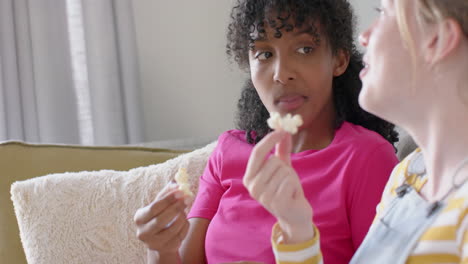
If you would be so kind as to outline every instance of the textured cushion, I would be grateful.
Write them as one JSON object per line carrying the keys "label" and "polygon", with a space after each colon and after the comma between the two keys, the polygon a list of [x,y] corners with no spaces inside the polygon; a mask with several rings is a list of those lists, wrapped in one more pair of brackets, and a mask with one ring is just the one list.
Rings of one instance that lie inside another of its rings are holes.
{"label": "textured cushion", "polygon": [[136,239],[136,227],[133,223],[133,216],[137,209],[151,202],[159,191],[169,182],[180,167],[186,168],[190,176],[192,191],[196,193],[198,186],[198,180],[206,165],[207,160],[215,145],[213,143],[203,148],[184,154],[160,164],[137,168],[127,171],[118,171],[106,170],[86,172],[54,174],[14,183],[11,189],[12,198],[19,225],[22,243],[29,263],[145,263],[146,252],[143,244]]}
{"label": "textured cushion", "polygon": [[19,264],[24,264],[26,261],[20,240],[18,227],[10,197],[10,187],[13,182],[53,173],[73,171],[109,169],[120,170],[126,170],[137,167],[160,163],[177,156],[185,152],[141,147],[96,147],[61,145],[29,144],[17,142],[7,142],[0,144],[0,166],[1,170],[0,181],[0,263]]}
{"label": "textured cushion", "polygon": [[397,156],[400,161],[401,161],[418,147],[412,138],[404,129],[400,127],[396,127],[396,129],[399,134],[399,140],[395,145],[397,149]]}

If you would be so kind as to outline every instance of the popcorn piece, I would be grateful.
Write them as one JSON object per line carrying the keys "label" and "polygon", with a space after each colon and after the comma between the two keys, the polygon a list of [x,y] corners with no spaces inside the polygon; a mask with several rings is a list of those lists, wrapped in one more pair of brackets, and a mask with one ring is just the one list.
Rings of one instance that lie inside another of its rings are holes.
{"label": "popcorn piece", "polygon": [[193,194],[190,190],[190,185],[188,181],[189,176],[185,168],[180,168],[176,174],[175,176],[175,180],[179,186],[180,191],[181,190],[187,195],[192,197],[193,195]]}
{"label": "popcorn piece", "polygon": [[303,123],[302,119],[300,115],[295,115],[293,116],[289,113],[283,117],[281,117],[279,113],[275,112],[271,112],[273,113],[270,113],[270,117],[267,121],[268,125],[271,129],[278,130],[283,130],[292,134],[293,134],[297,133],[298,129],[298,127],[302,125]]}
{"label": "popcorn piece", "polygon": [[282,120],[282,119],[279,113],[275,112],[271,112],[270,114],[270,118],[267,121],[268,126],[272,129],[277,130],[281,129],[282,125],[281,126]]}

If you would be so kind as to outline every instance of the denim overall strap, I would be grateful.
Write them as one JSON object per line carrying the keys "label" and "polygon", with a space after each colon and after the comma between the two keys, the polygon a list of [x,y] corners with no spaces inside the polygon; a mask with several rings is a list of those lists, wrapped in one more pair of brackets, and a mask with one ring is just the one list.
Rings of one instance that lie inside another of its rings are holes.
{"label": "denim overall strap", "polygon": [[443,206],[436,209],[432,214],[428,215],[430,204],[418,195],[418,193],[410,186],[408,186],[405,193],[401,197],[397,196],[392,200],[382,214],[381,218],[375,220],[368,233],[358,250],[350,262],[352,264],[367,264],[371,263],[388,264],[404,264],[416,246],[421,236],[433,222]]}

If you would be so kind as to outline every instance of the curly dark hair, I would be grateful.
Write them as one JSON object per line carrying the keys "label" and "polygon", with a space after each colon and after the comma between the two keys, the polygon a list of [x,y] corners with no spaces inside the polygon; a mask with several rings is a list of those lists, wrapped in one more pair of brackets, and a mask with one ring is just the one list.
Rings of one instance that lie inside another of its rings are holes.
{"label": "curly dark hair", "polygon": [[[363,110],[358,103],[358,98],[362,85],[359,74],[363,67],[362,55],[357,49],[354,42],[354,35],[355,21],[352,8],[347,0],[237,0],[237,4],[233,8],[231,14],[231,22],[228,27],[227,38],[227,54],[237,62],[241,69],[249,71],[249,59],[248,54],[255,41],[255,35],[265,34],[265,23],[275,31],[274,37],[281,38],[283,30],[288,32],[305,24],[314,28],[314,23],[319,23],[321,27],[321,33],[327,39],[333,54],[337,54],[341,49],[349,54],[350,60],[347,70],[340,76],[333,78],[333,98],[337,114],[335,125],[337,129],[346,121],[359,125],[378,133],[393,145],[398,141],[398,134],[394,129],[394,125]],[[259,142],[265,135],[271,131],[266,121],[269,117],[269,113],[261,101],[253,84],[249,78],[245,83],[237,107],[236,124],[238,128],[246,131],[246,139],[251,145]]]}

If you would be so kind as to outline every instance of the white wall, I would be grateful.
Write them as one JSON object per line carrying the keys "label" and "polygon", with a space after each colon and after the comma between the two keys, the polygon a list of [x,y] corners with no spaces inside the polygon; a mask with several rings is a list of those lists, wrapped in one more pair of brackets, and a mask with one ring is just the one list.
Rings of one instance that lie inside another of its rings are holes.
{"label": "white wall", "polygon": [[235,64],[230,65],[225,54],[225,32],[231,7],[231,0],[205,0],[201,1],[187,0],[168,1],[164,0],[139,0],[133,2],[136,27],[143,95],[143,106],[146,137],[147,141],[176,139],[183,138],[197,138],[216,137],[223,131],[234,127],[234,116],[237,100],[242,86],[243,75]]}
{"label": "white wall", "polygon": [[[167,1],[163,0],[133,0],[143,94],[143,105],[146,141],[165,140],[184,138],[200,138],[215,137],[223,131],[234,127],[233,120],[242,83],[246,76],[238,70],[235,64],[229,65],[225,53],[225,36],[232,0],[204,0],[200,1],[188,0]],[[376,14],[374,7],[379,5],[379,0],[351,0],[359,17],[359,32],[371,23]]]}
{"label": "white wall", "polygon": [[353,5],[356,16],[357,14],[358,26],[358,34],[369,27],[373,21],[378,15],[378,14],[375,10],[375,8],[380,6],[380,0],[349,0],[352,5]]}

